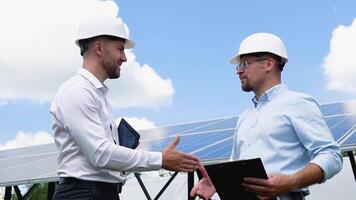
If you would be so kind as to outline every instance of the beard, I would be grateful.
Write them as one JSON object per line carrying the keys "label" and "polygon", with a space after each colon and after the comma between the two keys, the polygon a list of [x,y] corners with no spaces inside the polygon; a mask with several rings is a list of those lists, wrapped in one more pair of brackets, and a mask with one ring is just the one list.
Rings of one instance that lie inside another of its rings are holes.
{"label": "beard", "polygon": [[245,92],[249,92],[253,91],[254,88],[250,85],[249,84],[247,79],[245,79],[244,82],[241,82],[241,89]]}
{"label": "beard", "polygon": [[242,90],[245,92],[249,92],[253,91],[253,87],[249,86],[241,86]]}
{"label": "beard", "polygon": [[104,60],[102,64],[102,65],[109,79],[116,79],[120,77],[120,65],[115,62],[109,61],[105,62]]}

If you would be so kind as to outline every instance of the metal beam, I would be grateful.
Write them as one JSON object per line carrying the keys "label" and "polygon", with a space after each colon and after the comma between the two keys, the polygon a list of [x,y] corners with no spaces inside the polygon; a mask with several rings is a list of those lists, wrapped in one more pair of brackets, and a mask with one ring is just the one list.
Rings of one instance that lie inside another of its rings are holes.
{"label": "metal beam", "polygon": [[5,189],[5,195],[4,200],[11,200],[12,186],[7,186]]}
{"label": "metal beam", "polygon": [[151,200],[151,198],[145,186],[142,181],[142,179],[141,179],[139,174],[138,173],[134,173],[134,174],[140,185],[147,199],[147,200]]}
{"label": "metal beam", "polygon": [[188,190],[187,195],[188,193],[188,198],[186,199],[190,200],[194,200],[195,199],[194,197],[190,197],[190,192],[192,189],[194,185],[194,172],[188,172],[188,184],[187,184],[188,186]]}
{"label": "metal beam", "polygon": [[348,151],[347,153],[350,160],[350,161],[352,168],[354,176],[355,182],[356,180],[356,164],[354,156],[353,151]]}
{"label": "metal beam", "polygon": [[178,172],[175,172],[167,182],[161,190],[154,199],[154,200],[158,200],[159,198],[166,189],[176,176],[177,176]]}
{"label": "metal beam", "polygon": [[16,196],[17,194],[17,199],[19,200],[23,200],[23,197],[20,190],[19,191],[19,187],[16,185],[14,186],[13,186],[15,190]]}
{"label": "metal beam", "polygon": [[47,200],[52,200],[55,190],[56,184],[55,182],[49,182],[48,185],[47,196]]}
{"label": "metal beam", "polygon": [[35,189],[41,184],[33,184],[28,190],[24,196],[23,197],[24,200],[29,199],[30,196],[33,191],[35,191]]}

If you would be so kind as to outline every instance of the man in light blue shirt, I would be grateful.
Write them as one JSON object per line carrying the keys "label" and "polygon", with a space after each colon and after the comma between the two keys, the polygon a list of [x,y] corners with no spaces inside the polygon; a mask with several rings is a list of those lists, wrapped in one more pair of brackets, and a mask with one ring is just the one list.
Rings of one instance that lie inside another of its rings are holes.
{"label": "man in light blue shirt", "polygon": [[[288,90],[286,86],[281,83],[281,73],[288,59],[285,47],[281,39],[270,33],[256,33],[249,36],[241,42],[239,52],[230,62],[237,65],[236,70],[241,82],[241,89],[246,92],[254,92],[253,107],[240,115],[235,132],[231,156],[231,160],[237,160],[257,158],[261,158],[269,178],[265,179],[252,178],[248,177],[243,180],[243,186],[247,191],[255,193],[259,199],[268,199],[277,198],[283,200],[302,199],[309,193],[307,186],[323,182],[332,177],[342,169],[342,158],[341,151],[325,122],[322,114],[316,101],[308,95]],[[208,188],[208,184],[198,184],[194,190],[195,194],[206,199],[210,198],[212,193]]]}

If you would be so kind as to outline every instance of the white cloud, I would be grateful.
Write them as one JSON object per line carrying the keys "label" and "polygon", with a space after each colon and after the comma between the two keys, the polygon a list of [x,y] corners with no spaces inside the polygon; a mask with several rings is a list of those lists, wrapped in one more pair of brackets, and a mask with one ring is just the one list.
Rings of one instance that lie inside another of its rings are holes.
{"label": "white cloud", "polygon": [[[123,118],[135,129],[138,130],[154,128],[156,128],[156,126],[154,122],[147,119],[143,117],[143,118],[132,117],[128,117],[124,116]],[[118,118],[116,121],[117,125],[120,123],[121,119],[122,118]]]}
{"label": "white cloud", "polygon": [[3,106],[7,105],[8,101],[0,98],[0,107]]}
{"label": "white cloud", "polygon": [[53,136],[45,131],[39,131],[35,133],[28,132],[28,133],[21,131],[17,133],[16,137],[12,140],[7,141],[5,145],[0,145],[0,150],[18,148],[28,146],[44,144],[50,143],[54,143],[54,141]]}
{"label": "white cloud", "polygon": [[[82,0],[52,0],[10,1],[0,0],[0,22],[1,26],[0,37],[0,64],[1,68],[0,79],[0,98],[9,100],[16,99],[28,99],[40,102],[47,102],[51,100],[61,83],[72,76],[81,65],[81,58],[79,54],[79,50],[74,44],[78,23],[85,18],[94,16],[103,15],[117,17],[119,8],[114,1]],[[171,81],[161,77],[148,65],[141,66],[136,60],[132,51],[127,51],[129,61],[123,65],[123,77],[110,83],[111,101],[115,107],[130,107],[134,106],[149,107],[157,107],[171,104],[174,91]]]}
{"label": "white cloud", "polygon": [[323,69],[328,81],[326,85],[327,89],[340,91],[347,92],[356,92],[356,53],[356,17],[353,22],[350,26],[346,26],[342,25],[338,26],[333,32],[330,44],[330,50],[328,55],[324,58]]}
{"label": "white cloud", "polygon": [[131,51],[127,51],[128,62],[122,66],[122,75],[119,80],[109,80],[108,83],[110,90],[110,97],[112,105],[116,107],[128,107],[144,105],[148,105],[151,107],[156,107],[159,105],[170,105],[172,102],[172,95],[174,94],[174,90],[172,86],[171,80],[167,79],[163,79],[157,74],[153,68],[146,64],[142,65],[135,61],[135,55]]}

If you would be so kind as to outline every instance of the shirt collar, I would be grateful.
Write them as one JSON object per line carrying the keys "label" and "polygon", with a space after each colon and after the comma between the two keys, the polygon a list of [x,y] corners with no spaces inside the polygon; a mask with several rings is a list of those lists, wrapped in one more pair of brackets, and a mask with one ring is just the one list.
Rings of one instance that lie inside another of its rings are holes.
{"label": "shirt collar", "polygon": [[104,91],[107,91],[108,89],[105,85],[100,82],[91,72],[84,68],[80,68],[77,73],[78,74],[82,76],[86,79],[93,85],[98,89],[104,89]]}
{"label": "shirt collar", "polygon": [[260,97],[259,101],[258,101],[255,96],[252,100],[254,104],[255,108],[259,103],[265,103],[274,99],[275,98],[285,90],[288,88],[283,84],[279,84],[277,85],[276,85],[264,92]]}

